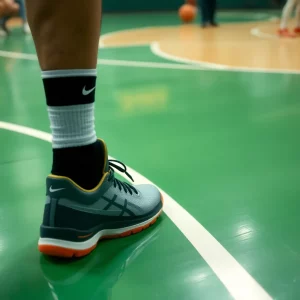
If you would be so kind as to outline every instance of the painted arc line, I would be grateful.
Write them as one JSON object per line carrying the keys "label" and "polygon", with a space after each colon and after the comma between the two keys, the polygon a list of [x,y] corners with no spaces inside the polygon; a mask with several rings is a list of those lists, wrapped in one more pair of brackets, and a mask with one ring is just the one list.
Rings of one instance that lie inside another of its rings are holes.
{"label": "painted arc line", "polygon": [[149,46],[149,43],[139,43],[139,42],[131,44],[121,45],[116,45],[112,46],[106,45],[101,41],[99,43],[99,48],[102,49],[110,49],[127,48],[140,47]]}
{"label": "painted arc line", "polygon": [[[233,297],[238,300],[268,300],[272,299],[268,294],[254,279],[212,235],[191,215],[168,194],[160,189],[164,199],[164,211],[167,215],[177,227],[185,236],[211,268]],[[44,141],[51,142],[51,134],[27,127],[22,126],[15,124],[0,121],[0,128],[10,131],[15,132],[36,138]],[[137,184],[144,183],[153,184],[152,182],[131,168],[127,167],[129,173],[131,173]],[[123,172],[118,174],[124,177]],[[114,159],[112,156],[108,158]]]}
{"label": "painted arc line", "polygon": [[[185,70],[204,70],[200,66],[169,63],[150,62],[136,61],[119,60],[109,59],[98,59],[97,61],[98,65],[107,65],[130,67],[153,68],[158,69],[158,68],[162,69]],[[38,60],[36,55],[34,54],[30,54],[15,52],[6,51],[0,50],[0,57],[15,59],[21,59],[25,60],[36,61]]]}
{"label": "painted arc line", "polygon": [[191,65],[172,63],[149,62],[135,61],[120,60],[106,59],[98,59],[98,64],[101,65],[111,65],[116,66],[133,67],[148,68],[163,69],[184,70],[205,70],[203,67],[195,65]]}
{"label": "painted arc line", "polygon": [[188,64],[192,66],[196,66],[203,67],[203,71],[235,72],[256,73],[282,74],[300,74],[300,70],[277,69],[276,68],[272,69],[261,68],[253,67],[235,67],[227,65],[212,63],[195,60],[182,58],[177,56],[168,54],[164,52],[159,48],[158,44],[152,44],[150,49],[154,54],[171,61],[174,61],[179,63],[183,63],[184,61]]}
{"label": "painted arc line", "polygon": [[176,56],[172,55],[162,51],[158,42],[153,42],[150,44],[150,48],[153,54],[165,59],[175,61],[179,63],[185,63],[199,66],[199,67],[211,69],[219,69],[223,70],[230,69],[230,66],[212,63],[200,61],[193,60],[191,59],[183,58]]}
{"label": "painted arc line", "polygon": [[[138,31],[153,29],[157,30],[159,28],[174,28],[179,26],[148,26],[146,27],[134,28],[122,30],[118,30],[101,35],[99,41],[99,48],[124,48],[140,46],[144,46],[148,45],[153,54],[158,56],[167,60],[174,61],[178,63],[183,63],[198,66],[205,70],[229,71],[234,72],[266,73],[277,74],[300,74],[300,70],[276,69],[271,69],[252,67],[234,67],[227,65],[207,62],[194,60],[180,57],[163,52],[160,48],[158,42],[153,42],[138,44],[116,45],[118,46],[105,45],[105,39],[119,33]],[[274,35],[263,33],[257,28],[252,28],[250,31],[251,34],[260,38],[277,39],[278,37]],[[271,22],[279,18],[273,17],[265,19]]]}
{"label": "painted arc line", "polygon": [[251,35],[261,38],[271,39],[278,40],[279,38],[279,36],[272,34],[265,33],[261,31],[258,27],[255,27],[250,30]]}

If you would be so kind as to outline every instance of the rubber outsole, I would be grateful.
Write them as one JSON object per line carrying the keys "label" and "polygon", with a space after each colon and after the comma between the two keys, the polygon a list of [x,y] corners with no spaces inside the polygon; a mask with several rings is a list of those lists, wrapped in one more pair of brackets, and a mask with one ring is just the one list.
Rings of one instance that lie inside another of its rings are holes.
{"label": "rubber outsole", "polygon": [[295,33],[280,31],[279,29],[278,34],[278,36],[284,38],[296,38],[297,36],[297,34]]}
{"label": "rubber outsole", "polygon": [[[162,209],[157,216],[148,223],[144,225],[124,232],[120,234],[112,235],[105,235],[100,237],[93,246],[89,247],[90,248],[80,250],[76,249],[62,247],[60,246],[44,244],[39,244],[38,246],[38,250],[42,253],[49,256],[61,257],[68,258],[77,257],[81,257],[85,256],[89,254],[96,248],[99,241],[103,239],[110,239],[121,238],[136,234],[146,229],[155,223],[159,217],[162,212]],[[163,199],[161,195],[161,200],[163,204]]]}

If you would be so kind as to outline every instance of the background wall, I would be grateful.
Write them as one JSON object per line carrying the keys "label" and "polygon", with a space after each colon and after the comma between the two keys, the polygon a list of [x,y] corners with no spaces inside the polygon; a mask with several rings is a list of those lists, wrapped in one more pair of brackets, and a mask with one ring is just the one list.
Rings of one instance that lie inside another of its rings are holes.
{"label": "background wall", "polygon": [[[103,8],[105,12],[118,12],[141,11],[149,11],[172,10],[176,10],[183,4],[184,0],[103,0]],[[259,9],[264,8],[278,8],[278,5],[274,4],[279,2],[283,3],[285,0],[218,0],[218,7],[222,9],[244,9],[255,8]]]}

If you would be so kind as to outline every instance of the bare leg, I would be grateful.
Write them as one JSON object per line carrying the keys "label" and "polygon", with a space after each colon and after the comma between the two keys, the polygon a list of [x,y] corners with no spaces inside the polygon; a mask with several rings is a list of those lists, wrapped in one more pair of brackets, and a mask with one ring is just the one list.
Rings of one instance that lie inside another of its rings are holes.
{"label": "bare leg", "polygon": [[10,0],[0,0],[0,17],[1,17],[17,13],[19,7],[14,1]]}
{"label": "bare leg", "polygon": [[90,0],[86,1],[78,0],[47,0],[49,1],[26,0],[27,12],[28,20],[32,33],[36,47],[40,65],[43,70],[70,69],[91,69],[96,67],[100,31],[101,9],[101,0]]}

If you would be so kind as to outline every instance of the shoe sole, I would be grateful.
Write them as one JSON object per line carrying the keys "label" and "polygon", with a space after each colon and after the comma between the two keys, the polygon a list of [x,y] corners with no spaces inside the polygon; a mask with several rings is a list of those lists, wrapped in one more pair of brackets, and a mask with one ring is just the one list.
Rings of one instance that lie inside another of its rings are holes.
{"label": "shoe sole", "polygon": [[297,36],[297,34],[296,33],[286,32],[282,32],[278,31],[277,33],[279,37],[284,38],[296,38]]}
{"label": "shoe sole", "polygon": [[38,244],[38,248],[40,252],[46,255],[51,256],[71,258],[72,257],[82,257],[87,255],[93,251],[96,247],[99,241],[103,239],[110,239],[126,237],[140,232],[149,227],[155,223],[162,212],[162,208],[157,214],[148,220],[142,223],[137,224],[129,227],[114,229],[108,229],[102,230],[97,233],[87,240],[83,242],[74,242],[56,239],[46,238],[40,238]]}

